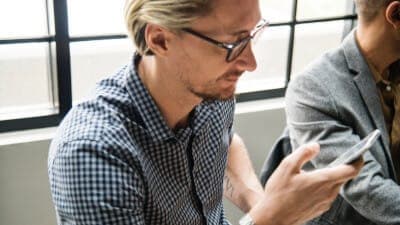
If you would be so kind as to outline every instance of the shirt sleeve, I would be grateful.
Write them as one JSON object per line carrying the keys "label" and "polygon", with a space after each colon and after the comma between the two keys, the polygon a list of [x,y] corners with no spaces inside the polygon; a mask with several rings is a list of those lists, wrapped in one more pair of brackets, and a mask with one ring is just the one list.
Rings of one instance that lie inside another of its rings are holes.
{"label": "shirt sleeve", "polygon": [[67,143],[63,145],[59,148],[49,168],[49,175],[53,200],[56,208],[58,224],[94,225],[120,225],[131,224],[144,225],[144,205],[145,191],[141,174],[138,168],[134,166],[133,157],[129,158],[125,150],[112,147],[93,141],[81,140]]}

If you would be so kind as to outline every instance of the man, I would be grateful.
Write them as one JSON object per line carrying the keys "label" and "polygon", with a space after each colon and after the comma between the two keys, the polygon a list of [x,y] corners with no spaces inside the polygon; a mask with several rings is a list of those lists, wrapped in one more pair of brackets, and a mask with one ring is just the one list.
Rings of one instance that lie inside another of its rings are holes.
{"label": "man", "polygon": [[59,127],[58,134],[52,143],[49,158],[49,172],[51,187],[59,224],[229,224],[224,215],[222,202],[224,175],[225,177],[225,195],[247,213],[241,224],[299,224],[327,210],[343,184],[356,175],[362,166],[362,160],[352,166],[345,166],[306,173],[301,172],[302,165],[318,153],[320,147],[315,144],[301,147],[299,151],[285,159],[264,191],[257,180],[245,148],[239,137],[233,134],[234,94],[237,80],[244,71],[252,71],[257,67],[249,42],[266,27],[267,23],[261,17],[257,0],[132,0],[127,2],[126,17],[129,33],[137,48],[137,52],[131,62],[116,74],[100,82],[92,97],[72,109]]}
{"label": "man", "polygon": [[318,141],[321,145],[321,154],[311,162],[312,166],[318,168],[324,167],[375,129],[379,129],[382,133],[381,137],[364,157],[365,165],[357,178],[346,184],[330,210],[308,224],[327,224],[356,225],[381,224],[389,225],[400,224],[400,189],[399,185],[400,139],[400,88],[399,84],[400,74],[400,2],[389,0],[355,0],[359,18],[357,28],[345,39],[340,47],[324,55],[310,66],[290,83],[286,98],[289,131],[293,148],[310,141]]}

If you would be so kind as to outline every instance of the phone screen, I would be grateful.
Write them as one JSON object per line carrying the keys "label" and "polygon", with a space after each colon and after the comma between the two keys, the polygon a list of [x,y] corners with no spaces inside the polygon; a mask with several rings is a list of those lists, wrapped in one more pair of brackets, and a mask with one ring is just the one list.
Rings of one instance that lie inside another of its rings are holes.
{"label": "phone screen", "polygon": [[332,167],[337,166],[343,164],[350,164],[358,159],[368,150],[369,150],[376,141],[380,135],[381,134],[379,130],[375,130],[372,132],[363,139],[358,143],[342,154],[335,160],[328,165],[328,167]]}

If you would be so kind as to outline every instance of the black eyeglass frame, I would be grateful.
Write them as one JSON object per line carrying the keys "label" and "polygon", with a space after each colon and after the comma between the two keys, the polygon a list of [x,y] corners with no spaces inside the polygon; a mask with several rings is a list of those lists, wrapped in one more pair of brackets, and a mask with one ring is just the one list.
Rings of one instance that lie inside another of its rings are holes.
{"label": "black eyeglass frame", "polygon": [[[253,30],[249,36],[237,41],[238,42],[231,43],[227,43],[218,41],[200,33],[193,30],[189,28],[182,28],[181,30],[186,32],[194,36],[204,40],[208,42],[226,50],[227,50],[227,54],[225,58],[226,62],[231,62],[241,55],[241,54],[248,44],[259,32],[263,30],[267,27],[269,26],[269,22],[265,19],[261,19],[261,20],[258,24]],[[242,46],[241,47],[238,51],[237,55],[235,55],[232,59],[231,57],[232,53],[238,46]]]}

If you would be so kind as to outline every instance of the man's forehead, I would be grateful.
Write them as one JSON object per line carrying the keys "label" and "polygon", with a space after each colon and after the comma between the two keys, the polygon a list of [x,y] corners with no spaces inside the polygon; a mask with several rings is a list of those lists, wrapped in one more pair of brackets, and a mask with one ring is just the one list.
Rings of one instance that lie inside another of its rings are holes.
{"label": "man's forehead", "polygon": [[251,30],[261,18],[258,0],[214,0],[211,12],[205,17],[200,19],[198,23],[206,22],[202,25],[213,26],[217,30],[233,31],[236,29]]}

